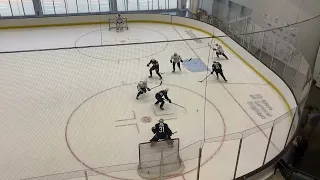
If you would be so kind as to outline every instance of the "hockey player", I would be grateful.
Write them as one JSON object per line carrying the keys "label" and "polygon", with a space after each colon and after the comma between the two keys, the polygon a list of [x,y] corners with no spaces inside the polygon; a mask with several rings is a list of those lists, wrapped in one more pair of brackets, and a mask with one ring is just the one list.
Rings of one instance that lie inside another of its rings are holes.
{"label": "hockey player", "polygon": [[221,45],[217,44],[216,45],[216,54],[219,59],[219,55],[220,55],[224,56],[228,61],[228,58],[225,54],[223,49]]}
{"label": "hockey player", "polygon": [[214,61],[212,66],[212,70],[211,74],[213,74],[213,72],[215,72],[218,80],[219,78],[219,74],[221,75],[225,82],[227,82],[227,81],[224,75],[222,70],[222,66],[219,62],[215,61]]}
{"label": "hockey player", "polygon": [[152,71],[155,70],[161,81],[162,77],[159,71],[159,65],[158,61],[153,58],[152,58],[148,64],[147,65],[148,68],[151,63],[152,65],[152,66],[149,71],[150,73],[149,79],[150,78],[152,77]]}
{"label": "hockey player", "polygon": [[160,92],[156,93],[155,97],[157,101],[156,101],[155,105],[159,104],[160,102],[161,104],[160,103],[160,108],[162,111],[163,109],[164,111],[163,106],[165,102],[164,100],[166,99],[170,104],[171,102],[170,98],[169,100],[167,93],[168,95],[168,89],[169,91],[168,87],[167,89],[159,91]]}
{"label": "hockey player", "polygon": [[142,94],[146,93],[148,89],[149,92],[150,90],[152,89],[148,88],[147,84],[147,80],[143,80],[145,81],[140,81],[138,85],[137,86],[138,93],[136,97],[137,101],[139,97],[141,94]]}
{"label": "hockey player", "polygon": [[122,31],[123,31],[123,20],[124,22],[123,18],[120,13],[118,14],[117,14],[115,18],[116,26],[116,30],[117,32]]}
{"label": "hockey player", "polygon": [[177,64],[178,67],[181,72],[180,62],[184,62],[183,61],[180,56],[181,55],[176,54],[178,53],[173,53],[175,54],[171,56],[170,63],[174,64],[173,65],[173,71],[171,72],[175,72],[175,65]]}
{"label": "hockey player", "polygon": [[171,139],[172,134],[173,134],[171,130],[167,124],[166,123],[165,124],[163,119],[160,119],[158,123],[153,127],[152,126],[152,131],[155,135],[153,137],[150,141],[151,141],[151,146],[154,146],[159,140],[163,140],[167,141],[168,144],[171,145],[173,144],[173,141]]}

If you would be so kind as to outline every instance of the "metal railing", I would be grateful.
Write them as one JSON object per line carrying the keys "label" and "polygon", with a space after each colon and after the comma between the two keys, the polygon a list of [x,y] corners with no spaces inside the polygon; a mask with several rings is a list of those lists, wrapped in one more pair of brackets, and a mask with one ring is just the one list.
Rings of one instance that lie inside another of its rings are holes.
{"label": "metal railing", "polygon": [[88,13],[104,13],[130,11],[145,11],[162,10],[160,11],[169,10],[177,10],[177,0],[18,0],[14,1],[10,0],[2,0],[0,3],[0,17],[2,18],[18,16],[20,17],[29,16],[57,15],[62,15]]}

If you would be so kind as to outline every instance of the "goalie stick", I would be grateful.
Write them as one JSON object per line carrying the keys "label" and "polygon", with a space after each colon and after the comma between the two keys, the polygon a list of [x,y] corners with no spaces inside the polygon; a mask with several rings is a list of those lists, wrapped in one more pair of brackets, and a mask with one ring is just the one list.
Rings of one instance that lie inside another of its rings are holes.
{"label": "goalie stick", "polygon": [[162,81],[161,80],[160,84],[152,88],[149,89],[151,90],[158,87],[162,85]]}

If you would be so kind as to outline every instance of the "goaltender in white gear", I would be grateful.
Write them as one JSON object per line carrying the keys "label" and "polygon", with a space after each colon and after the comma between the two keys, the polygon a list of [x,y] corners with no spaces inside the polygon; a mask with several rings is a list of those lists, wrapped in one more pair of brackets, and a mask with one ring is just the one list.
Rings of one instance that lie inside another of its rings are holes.
{"label": "goaltender in white gear", "polygon": [[149,88],[148,88],[147,84],[147,80],[143,80],[145,81],[140,81],[137,86],[138,93],[136,97],[137,101],[139,97],[142,93],[143,94],[146,93],[148,89],[148,91],[152,90]]}
{"label": "goaltender in white gear", "polygon": [[123,31],[124,18],[120,15],[122,14],[117,14],[115,18],[116,26],[116,30],[119,31]]}

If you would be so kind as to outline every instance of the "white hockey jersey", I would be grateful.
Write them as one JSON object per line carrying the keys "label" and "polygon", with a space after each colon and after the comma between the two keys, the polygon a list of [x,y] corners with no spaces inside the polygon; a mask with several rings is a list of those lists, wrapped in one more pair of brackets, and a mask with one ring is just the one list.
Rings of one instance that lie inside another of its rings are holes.
{"label": "white hockey jersey", "polygon": [[171,59],[172,61],[176,63],[180,62],[181,60],[181,59],[180,55],[175,55],[177,56],[173,55],[172,54]]}
{"label": "white hockey jersey", "polygon": [[140,81],[138,85],[137,86],[138,91],[143,91],[148,88],[147,86],[147,82],[145,81]]}
{"label": "white hockey jersey", "polygon": [[215,50],[219,53],[224,53],[224,51],[221,46],[222,45],[219,45],[215,48],[218,50]]}

